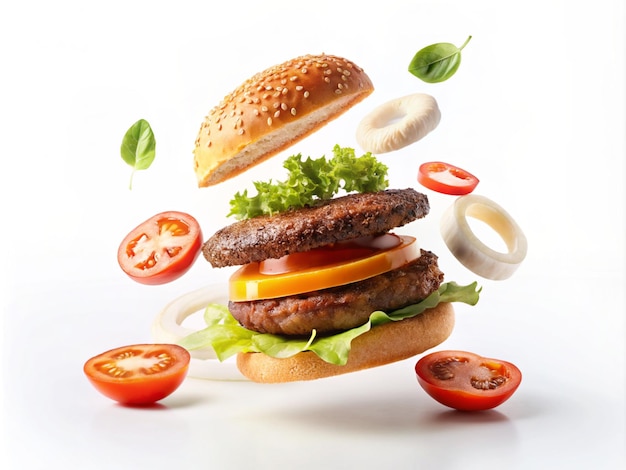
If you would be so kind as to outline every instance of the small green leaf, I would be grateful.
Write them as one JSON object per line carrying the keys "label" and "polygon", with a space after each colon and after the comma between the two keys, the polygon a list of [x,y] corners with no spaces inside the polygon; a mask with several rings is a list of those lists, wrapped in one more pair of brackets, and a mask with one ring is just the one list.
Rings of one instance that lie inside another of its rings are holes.
{"label": "small green leaf", "polygon": [[457,47],[453,44],[449,43],[438,43],[427,46],[417,52],[411,61],[408,69],[410,73],[428,83],[437,83],[445,81],[455,74],[461,63],[461,52],[473,36],[469,36],[465,42],[461,47]]}
{"label": "small green leaf", "polygon": [[132,180],[135,171],[148,169],[154,160],[156,147],[156,141],[150,125],[146,120],[140,119],[130,127],[124,136],[121,146],[121,156],[124,161],[133,168],[128,189],[132,189]]}

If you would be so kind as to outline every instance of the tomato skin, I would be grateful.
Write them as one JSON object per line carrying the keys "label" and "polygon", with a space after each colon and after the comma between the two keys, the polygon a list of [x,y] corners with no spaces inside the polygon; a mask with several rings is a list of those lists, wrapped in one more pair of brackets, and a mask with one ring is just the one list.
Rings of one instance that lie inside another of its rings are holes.
{"label": "tomato skin", "polygon": [[[479,411],[495,408],[510,398],[520,385],[522,377],[521,371],[512,363],[496,359],[484,358],[471,352],[459,351],[439,351],[424,356],[416,363],[415,370],[418,382],[427,393],[438,402],[448,407],[463,411]],[[480,384],[472,386],[472,382]]]}
{"label": "tomato skin", "polygon": [[150,285],[158,285],[170,282],[179,278],[189,270],[199,255],[202,243],[202,232],[199,224],[195,218],[188,214],[176,211],[168,211],[154,215],[140,224],[127,234],[118,248],[118,263],[124,272],[132,279],[140,283]]}
{"label": "tomato skin", "polygon": [[417,178],[418,182],[425,187],[434,191],[450,195],[463,195],[471,193],[476,187],[479,182],[478,178],[465,170],[450,164],[443,162],[436,161],[434,162],[427,162],[420,165]]}
{"label": "tomato skin", "polygon": [[107,351],[91,358],[84,364],[83,371],[90,382],[100,393],[113,400],[126,405],[147,405],[152,404],[172,394],[181,384],[187,375],[190,359],[190,355],[188,351],[180,346],[172,344],[137,344],[117,348]]}
{"label": "tomato skin", "polygon": [[[359,281],[400,267],[420,256],[420,250],[415,237],[387,234],[376,238],[372,245],[365,246],[367,255],[363,257],[362,247],[347,245],[339,251],[338,262],[319,266],[318,262],[327,262],[333,259],[332,249],[330,255],[317,256],[321,253],[306,252],[302,257],[296,255],[294,262],[278,259],[274,265],[275,274],[264,274],[261,270],[261,263],[251,263],[241,267],[230,276],[229,283],[229,300],[237,302],[281,297],[333,287]],[[369,250],[379,242],[382,242],[378,250]],[[264,265],[263,269],[267,270],[268,266]],[[345,254],[348,259],[342,259]],[[288,269],[296,267],[293,271]],[[357,254],[356,258],[350,257]]]}
{"label": "tomato skin", "polygon": [[277,259],[267,259],[259,263],[259,274],[280,274],[306,270],[322,266],[347,262],[372,255],[377,252],[394,248],[402,243],[402,239],[394,234],[388,233],[383,235],[366,237],[340,242],[304,252],[297,252],[289,254]]}

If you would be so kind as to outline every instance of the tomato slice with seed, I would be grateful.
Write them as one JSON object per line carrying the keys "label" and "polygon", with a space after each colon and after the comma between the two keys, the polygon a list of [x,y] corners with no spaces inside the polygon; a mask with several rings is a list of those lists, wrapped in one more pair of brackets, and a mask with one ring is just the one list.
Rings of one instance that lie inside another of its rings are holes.
{"label": "tomato slice with seed", "polygon": [[139,344],[116,348],[93,357],[86,362],[83,369],[85,374],[94,387],[105,396],[123,404],[134,405],[143,405],[152,404],[168,396],[176,390],[186,377],[190,360],[190,353],[185,349],[175,344]]}
{"label": "tomato slice with seed", "polygon": [[485,410],[495,408],[510,398],[520,385],[522,376],[520,370],[510,362],[482,357],[474,353],[462,351],[438,351],[422,357],[415,366],[415,370],[419,384],[433,398],[444,405],[458,410],[469,411]]}
{"label": "tomato slice with seed", "polygon": [[135,227],[124,239],[121,243],[118,250],[118,262],[123,271],[131,278],[139,283],[154,285],[170,282],[180,277],[189,270],[199,255],[202,242],[202,233],[197,220],[190,215],[182,212],[169,211],[157,214]]}
{"label": "tomato slice with seed", "polygon": [[300,252],[289,254],[277,259],[268,259],[259,263],[259,273],[264,274],[278,274],[297,271],[302,271],[316,267],[341,263],[367,257],[383,250],[387,250],[399,246],[402,242],[401,238],[393,234],[389,233],[379,236],[371,236],[340,242],[305,252]]}
{"label": "tomato slice with seed", "polygon": [[[229,282],[229,297],[231,301],[248,301],[281,297],[348,284],[372,277],[400,267],[420,256],[420,251],[415,237],[387,234],[380,237],[376,237],[366,243],[361,240],[356,244],[338,244],[332,248],[323,248],[261,263],[251,263],[240,268],[231,275]],[[333,250],[337,250],[337,256],[333,256]]]}
{"label": "tomato slice with seed", "polygon": [[425,187],[434,191],[451,195],[463,195],[471,193],[476,187],[479,182],[478,178],[465,170],[447,163],[438,162],[427,162],[420,165],[417,178],[419,183]]}

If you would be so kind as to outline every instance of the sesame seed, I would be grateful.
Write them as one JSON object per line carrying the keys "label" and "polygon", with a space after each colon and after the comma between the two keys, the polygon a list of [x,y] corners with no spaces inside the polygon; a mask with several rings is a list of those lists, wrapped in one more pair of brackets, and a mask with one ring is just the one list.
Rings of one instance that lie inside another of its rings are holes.
{"label": "sesame seed", "polygon": [[261,111],[266,112],[268,111],[268,107],[266,106],[262,106],[261,109]]}
{"label": "sesame seed", "polygon": [[253,113],[254,113],[255,116],[259,116],[260,114],[259,110],[258,109],[254,109]]}
{"label": "sesame seed", "polygon": [[327,83],[330,83],[330,78],[328,77],[324,77],[324,81]]}
{"label": "sesame seed", "polygon": [[243,135],[245,131],[242,127],[241,129],[239,129],[238,133],[239,135]]}
{"label": "sesame seed", "polygon": [[218,130],[220,130],[221,132],[222,128],[222,124],[220,123],[218,126]]}
{"label": "sesame seed", "polygon": [[288,108],[287,104],[285,103],[281,103],[281,105],[280,106],[282,110],[286,111]]}
{"label": "sesame seed", "polygon": [[296,91],[302,91],[304,87],[300,85],[296,86]]}
{"label": "sesame seed", "polygon": [[292,76],[288,79],[293,82],[298,80],[298,77],[294,75],[295,76]]}
{"label": "sesame seed", "polygon": [[308,98],[310,95],[309,91],[305,91],[304,94],[304,98]]}
{"label": "sesame seed", "polygon": [[268,117],[267,122],[268,126],[271,126],[272,124],[272,118],[270,117]]}
{"label": "sesame seed", "polygon": [[280,115],[280,110],[277,110],[274,114],[274,118],[278,118]]}
{"label": "sesame seed", "polygon": [[342,90],[340,89],[336,89],[335,92],[335,94],[341,94],[342,92]]}
{"label": "sesame seed", "polygon": [[307,67],[303,67],[301,71],[303,74],[306,74],[308,71]]}
{"label": "sesame seed", "polygon": [[274,109],[276,109],[280,107],[281,105],[281,103],[279,102],[275,102],[273,105]]}
{"label": "sesame seed", "polygon": [[291,108],[291,114],[294,116],[296,116],[296,108]]}

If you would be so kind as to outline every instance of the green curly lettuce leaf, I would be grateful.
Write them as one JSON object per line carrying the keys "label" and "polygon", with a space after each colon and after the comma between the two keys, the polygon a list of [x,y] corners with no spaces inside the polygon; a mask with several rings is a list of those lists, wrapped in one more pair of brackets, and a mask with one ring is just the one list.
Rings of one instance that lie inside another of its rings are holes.
{"label": "green curly lettuce leaf", "polygon": [[315,159],[308,157],[304,160],[301,154],[293,155],[286,160],[283,165],[288,172],[287,180],[276,182],[254,182],[256,195],[250,196],[247,190],[237,193],[230,202],[230,211],[228,216],[232,216],[239,220],[264,215],[271,215],[291,209],[295,209],[310,205],[317,201],[331,199],[341,190],[348,192],[376,192],[388,188],[387,166],[381,163],[369,152],[360,157],[356,156],[354,149],[337,146],[333,147],[333,157],[328,160],[325,156]]}
{"label": "green curly lettuce leaf", "polygon": [[352,340],[368,331],[373,327],[392,321],[397,321],[416,316],[442,302],[461,302],[472,306],[478,302],[480,290],[475,282],[466,286],[461,286],[453,282],[441,284],[439,289],[420,302],[389,313],[374,311],[366,323],[358,327],[331,336],[317,337],[315,330],[308,339],[294,339],[283,336],[257,333],[243,328],[232,316],[225,305],[211,304],[205,310],[204,317],[207,327],[191,334],[181,340],[179,344],[189,350],[212,347],[221,362],[238,353],[253,352],[260,352],[276,358],[287,358],[304,351],[312,351],[325,361],[337,365],[345,365],[348,359]]}

